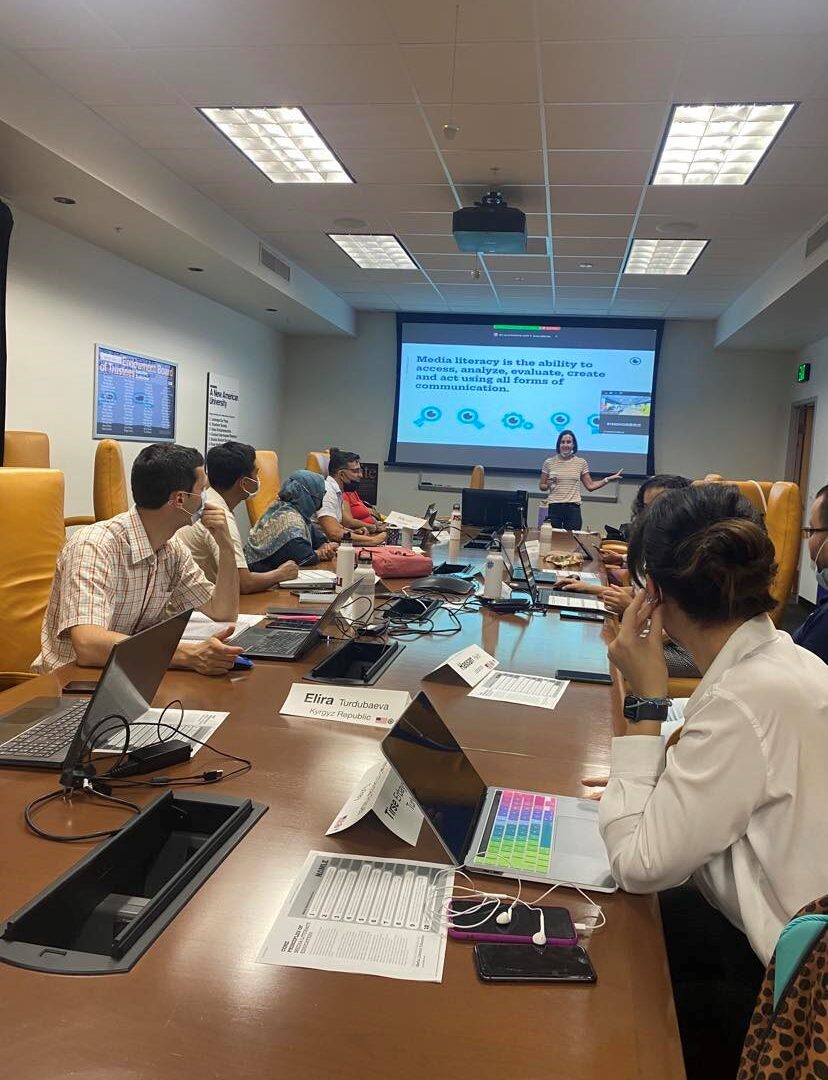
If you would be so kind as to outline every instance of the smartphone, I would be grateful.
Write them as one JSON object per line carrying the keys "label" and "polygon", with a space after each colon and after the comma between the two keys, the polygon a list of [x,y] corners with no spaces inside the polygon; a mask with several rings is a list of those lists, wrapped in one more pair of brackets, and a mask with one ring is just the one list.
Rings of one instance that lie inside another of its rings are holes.
{"label": "smartphone", "polygon": [[478,974],[482,980],[496,982],[565,982],[596,983],[597,975],[585,950],[580,946],[539,947],[532,945],[500,944],[481,943],[474,946],[474,956]]}
{"label": "smartphone", "polygon": [[569,669],[557,669],[555,678],[580,682],[585,682],[612,685],[612,678],[608,673],[602,672],[594,672]]}
{"label": "smartphone", "polygon": [[560,907],[540,907],[531,910],[518,903],[512,910],[510,923],[502,926],[496,922],[497,915],[509,908],[507,903],[487,904],[480,909],[480,901],[452,899],[449,908],[449,915],[452,925],[448,932],[449,936],[460,939],[484,942],[531,943],[533,935],[540,929],[540,912],[543,912],[545,934],[549,945],[573,945],[577,943],[577,934],[568,911]]}
{"label": "smartphone", "polygon": [[94,693],[97,688],[97,682],[93,681],[71,681],[64,686],[62,692],[67,694],[90,695]]}
{"label": "smartphone", "polygon": [[559,612],[560,618],[584,621],[604,622],[604,613],[597,611],[569,609],[561,609]]}

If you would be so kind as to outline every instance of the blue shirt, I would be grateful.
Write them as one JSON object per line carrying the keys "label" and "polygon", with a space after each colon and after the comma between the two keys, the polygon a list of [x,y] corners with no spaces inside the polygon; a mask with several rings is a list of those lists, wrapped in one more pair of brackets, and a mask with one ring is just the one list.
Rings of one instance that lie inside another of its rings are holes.
{"label": "blue shirt", "polygon": [[828,663],[828,596],[822,598],[819,604],[802,625],[796,629],[792,636],[795,643],[820,657],[824,662]]}

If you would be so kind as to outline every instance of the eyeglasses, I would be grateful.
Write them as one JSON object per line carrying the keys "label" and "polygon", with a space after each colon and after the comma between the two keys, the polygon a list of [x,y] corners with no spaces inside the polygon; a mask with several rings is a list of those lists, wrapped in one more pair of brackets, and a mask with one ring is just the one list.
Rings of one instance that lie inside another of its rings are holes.
{"label": "eyeglasses", "polygon": [[805,540],[811,539],[813,535],[824,532],[828,532],[828,526],[826,527],[803,527],[801,530],[801,538]]}

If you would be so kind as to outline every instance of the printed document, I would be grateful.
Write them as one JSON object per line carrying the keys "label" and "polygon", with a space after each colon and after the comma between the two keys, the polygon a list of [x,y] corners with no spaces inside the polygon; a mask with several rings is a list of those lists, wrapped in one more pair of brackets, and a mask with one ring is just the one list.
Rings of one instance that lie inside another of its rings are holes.
{"label": "printed document", "polygon": [[568,685],[568,681],[553,678],[496,670],[489,675],[469,693],[469,697],[533,706],[553,710]]}

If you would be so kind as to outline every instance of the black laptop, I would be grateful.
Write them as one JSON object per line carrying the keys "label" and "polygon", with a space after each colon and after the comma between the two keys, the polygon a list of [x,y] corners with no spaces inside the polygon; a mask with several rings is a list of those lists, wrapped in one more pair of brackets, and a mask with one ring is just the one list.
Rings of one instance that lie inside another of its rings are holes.
{"label": "black laptop", "polygon": [[124,725],[117,719],[104,723],[108,717],[119,716],[131,724],[147,711],[168,668],[192,612],[191,609],[120,641],[113,647],[91,700],[36,698],[0,717],[0,766],[34,768],[70,771],[85,749],[100,746],[124,731]]}
{"label": "black laptop", "polygon": [[[328,636],[342,610],[355,595],[359,582],[355,582],[340,592],[324,611],[318,621],[295,628],[268,628],[262,625],[251,627],[229,639],[228,644],[242,648],[246,657],[282,661],[289,661],[301,658],[321,637]],[[353,613],[356,618],[367,614],[367,604],[357,599],[358,610]],[[301,608],[297,608],[297,614],[302,614]]]}

